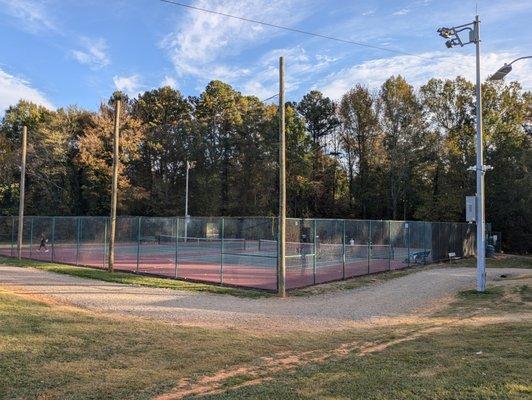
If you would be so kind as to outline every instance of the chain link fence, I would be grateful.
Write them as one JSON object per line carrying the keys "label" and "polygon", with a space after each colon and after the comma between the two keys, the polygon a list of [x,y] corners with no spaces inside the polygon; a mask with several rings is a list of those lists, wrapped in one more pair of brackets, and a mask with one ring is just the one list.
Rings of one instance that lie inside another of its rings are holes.
{"label": "chain link fence", "polygon": [[[277,290],[278,243],[277,239],[278,219],[273,217],[195,217],[188,220],[181,218],[123,216],[117,218],[115,257],[115,269],[187,280],[272,290]],[[288,218],[286,233],[286,287],[290,289],[380,272],[449,259],[449,252],[459,257],[466,257],[475,255],[475,226],[471,224],[441,222],[323,219],[302,219]],[[108,267],[109,221],[108,217],[67,217],[29,216],[24,218],[22,258],[100,268]],[[13,257],[17,255],[18,217],[0,217],[0,255]]]}

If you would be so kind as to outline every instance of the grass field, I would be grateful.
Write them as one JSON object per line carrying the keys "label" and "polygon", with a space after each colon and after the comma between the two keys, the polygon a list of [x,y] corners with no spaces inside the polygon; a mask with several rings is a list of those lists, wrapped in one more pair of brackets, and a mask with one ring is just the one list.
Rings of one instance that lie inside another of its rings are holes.
{"label": "grass field", "polygon": [[528,278],[506,280],[505,285],[491,287],[487,293],[480,295],[472,291],[462,292],[444,309],[429,317],[410,317],[375,325],[360,324],[358,328],[337,332],[304,332],[279,334],[261,329],[244,331],[189,328],[137,318],[112,317],[51,302],[46,298],[24,297],[0,288],[0,399],[148,399],[165,394],[164,399],[180,398],[261,399],[340,399],[353,398],[376,399],[528,399],[532,394],[532,324],[530,320],[532,295]]}

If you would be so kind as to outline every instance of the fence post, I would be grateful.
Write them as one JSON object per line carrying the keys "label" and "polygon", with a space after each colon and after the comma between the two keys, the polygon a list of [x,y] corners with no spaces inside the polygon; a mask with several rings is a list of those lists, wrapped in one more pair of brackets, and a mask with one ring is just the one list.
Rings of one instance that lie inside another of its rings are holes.
{"label": "fence post", "polygon": [[[179,217],[176,217],[176,222],[175,226],[176,230],[175,252],[175,265],[174,269],[175,269],[174,273],[174,277],[177,278],[178,276],[178,253],[179,233]],[[186,222],[185,220],[185,224],[186,226]]]}
{"label": "fence post", "polygon": [[407,243],[407,265],[409,268],[410,264],[410,256],[411,250],[410,252],[411,244],[411,231],[410,224],[409,222],[405,222],[405,227],[407,238],[406,237]]}
{"label": "fence post", "polygon": [[[425,230],[423,243],[424,241],[423,247],[425,247],[425,250],[429,250],[431,252],[433,259],[434,257],[434,250],[432,247],[432,223],[430,222],[425,222]],[[426,234],[430,231],[430,236]],[[430,246],[428,242],[430,237]]]}
{"label": "fence post", "polygon": [[12,221],[11,236],[11,251],[10,253],[12,257],[13,255],[14,237],[15,231],[14,232],[15,223],[15,217],[12,217]]}
{"label": "fence post", "polygon": [[140,216],[138,217],[137,218],[137,252],[136,269],[136,273],[139,273],[140,253],[141,233],[141,216]]}
{"label": "fence post", "polygon": [[55,233],[56,217],[52,217],[52,240],[51,245],[52,249],[51,257],[51,261],[54,262],[55,254]]}
{"label": "fence post", "polygon": [[316,274],[317,250],[317,233],[316,228],[317,226],[316,219],[313,219],[313,254],[313,284],[316,284]]}
{"label": "fence post", "polygon": [[29,258],[32,259],[33,240],[33,235],[34,221],[34,217],[31,217],[30,220],[30,243],[29,254]]}
{"label": "fence post", "polygon": [[371,220],[369,220],[369,225],[368,242],[367,246],[368,246],[367,252],[368,264],[368,271],[367,273],[369,276],[370,272],[371,252],[372,238],[372,229]]}
{"label": "fence post", "polygon": [[388,269],[390,272],[391,268],[391,261],[394,257],[394,252],[393,247],[391,243],[391,220],[389,220],[388,223],[388,244],[389,248],[388,261]]}
{"label": "fence post", "polygon": [[346,256],[345,252],[346,246],[346,222],[344,218],[343,223],[342,243],[342,279],[345,280],[346,276],[346,270],[345,272],[346,264]]}
{"label": "fence post", "polygon": [[104,224],[104,228],[103,247],[103,257],[102,268],[105,268],[105,266],[107,255],[107,239],[108,221],[106,217],[105,219]]}
{"label": "fence post", "polygon": [[220,251],[220,283],[222,286],[224,282],[223,279],[223,263],[224,243],[224,219],[222,216],[221,221],[221,237],[220,244],[221,242]]}
{"label": "fence post", "polygon": [[81,226],[82,222],[81,217],[77,217],[76,230],[76,265],[79,265],[79,259],[80,241],[80,236]]}

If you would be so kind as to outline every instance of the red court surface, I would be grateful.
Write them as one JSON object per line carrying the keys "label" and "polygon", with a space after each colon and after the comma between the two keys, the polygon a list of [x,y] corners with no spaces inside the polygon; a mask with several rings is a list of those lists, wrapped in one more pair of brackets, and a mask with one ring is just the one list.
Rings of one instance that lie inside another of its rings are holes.
{"label": "red court surface", "polygon": [[[118,270],[195,281],[262,289],[274,291],[277,289],[277,257],[270,255],[260,255],[255,252],[232,250],[235,252],[221,254],[218,248],[199,248],[186,245],[176,249],[171,246],[140,245],[132,243],[118,243],[115,250],[115,269]],[[287,256],[286,288],[291,289],[327,282],[392,270],[405,268],[409,264],[403,259],[370,259],[356,258],[344,260],[340,257],[322,261],[318,255],[315,264],[313,254]],[[84,244],[60,243],[48,248],[48,252],[38,250],[38,246],[23,246],[22,254],[23,258],[100,268],[107,268],[107,258],[106,249],[100,244]],[[16,249],[11,246],[1,246],[0,255],[15,256]]]}

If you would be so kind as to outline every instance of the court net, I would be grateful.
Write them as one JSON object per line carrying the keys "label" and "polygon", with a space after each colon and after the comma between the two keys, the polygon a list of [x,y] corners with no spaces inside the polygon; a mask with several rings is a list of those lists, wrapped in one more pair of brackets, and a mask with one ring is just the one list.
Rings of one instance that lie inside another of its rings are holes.
{"label": "court net", "polygon": [[[393,259],[394,255],[394,251],[393,246],[382,244],[345,244],[323,243],[317,242],[316,244],[307,242],[286,242],[286,251],[287,255],[311,255],[315,253],[317,258],[340,258],[345,254],[346,259]],[[260,252],[269,252],[273,253],[278,251],[278,242],[275,240],[260,239],[258,246]]]}
{"label": "court net", "polygon": [[179,246],[190,247],[213,248],[222,248],[222,243],[224,249],[239,250],[246,250],[246,239],[240,238],[226,238],[222,239],[217,237],[178,237],[171,235],[156,235],[155,238],[156,243],[160,245],[166,244],[167,245],[176,244]]}

